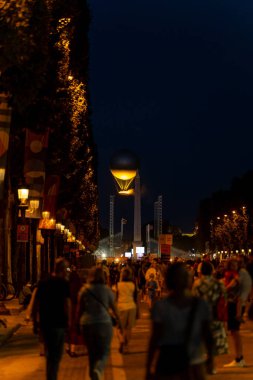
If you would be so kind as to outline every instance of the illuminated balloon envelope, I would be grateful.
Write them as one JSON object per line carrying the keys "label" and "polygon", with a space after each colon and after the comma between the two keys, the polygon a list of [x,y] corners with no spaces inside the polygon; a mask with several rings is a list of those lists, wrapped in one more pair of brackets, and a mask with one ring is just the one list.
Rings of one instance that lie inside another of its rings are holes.
{"label": "illuminated balloon envelope", "polygon": [[120,150],[112,156],[110,164],[110,169],[113,176],[115,180],[119,194],[124,195],[130,195],[134,193],[134,190],[131,186],[137,173],[138,167],[138,159],[133,153],[128,150]]}

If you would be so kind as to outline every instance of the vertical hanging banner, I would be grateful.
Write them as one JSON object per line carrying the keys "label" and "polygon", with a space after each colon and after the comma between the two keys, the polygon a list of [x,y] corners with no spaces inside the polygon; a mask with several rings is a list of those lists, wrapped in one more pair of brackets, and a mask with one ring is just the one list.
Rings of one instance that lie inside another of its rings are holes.
{"label": "vertical hanging banner", "polygon": [[55,219],[56,215],[56,211],[57,199],[59,191],[60,181],[60,176],[58,175],[50,175],[46,177],[45,187],[44,196],[44,203],[43,210],[45,211],[49,211],[50,213],[50,217]]}
{"label": "vertical hanging banner", "polygon": [[167,263],[170,261],[171,247],[173,243],[173,235],[171,234],[160,234],[159,237],[159,244],[160,248],[161,258],[163,262]]}
{"label": "vertical hanging banner", "polygon": [[21,224],[23,225],[17,225],[17,242],[28,242],[29,234],[29,226],[27,225]]}
{"label": "vertical hanging banner", "polygon": [[[37,133],[30,130],[26,129],[25,153],[24,168],[24,174],[26,183],[29,187],[29,199],[39,199],[42,206],[42,201],[43,197],[45,181],[45,161],[47,152],[48,142],[48,137],[49,133],[47,129],[44,133]],[[40,212],[29,215],[29,217],[34,218],[40,217]]]}
{"label": "vertical hanging banner", "polygon": [[0,199],[4,198],[3,197],[4,182],[7,159],[7,155],[9,146],[9,138],[11,118],[11,109],[8,104],[8,98],[6,94],[2,93],[0,93]]}

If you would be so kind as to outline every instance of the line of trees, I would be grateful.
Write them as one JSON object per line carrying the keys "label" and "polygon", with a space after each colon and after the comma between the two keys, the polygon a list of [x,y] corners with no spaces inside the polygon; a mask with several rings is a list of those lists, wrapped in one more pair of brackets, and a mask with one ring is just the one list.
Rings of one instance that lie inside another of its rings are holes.
{"label": "line of trees", "polygon": [[88,6],[86,0],[73,0],[69,1],[55,0],[8,0],[3,2],[0,18],[0,91],[8,94],[12,113],[8,159],[5,181],[5,196],[15,200],[15,195],[18,181],[22,176],[24,165],[25,128],[38,132],[49,130],[49,144],[46,164],[46,173],[60,175],[61,179],[57,205],[58,217],[65,218],[75,227],[77,235],[81,235],[84,245],[92,250],[97,246],[99,238],[98,217],[98,196],[96,167],[97,165],[96,148],[93,138],[90,116],[89,95],[87,86],[88,78],[88,32],[90,17]]}
{"label": "line of trees", "polygon": [[253,248],[253,171],[249,171],[239,178],[233,178],[230,189],[216,192],[209,198],[203,200],[200,205],[197,226],[198,248],[202,251],[208,249],[212,251],[217,251],[240,252],[243,250],[246,252]]}

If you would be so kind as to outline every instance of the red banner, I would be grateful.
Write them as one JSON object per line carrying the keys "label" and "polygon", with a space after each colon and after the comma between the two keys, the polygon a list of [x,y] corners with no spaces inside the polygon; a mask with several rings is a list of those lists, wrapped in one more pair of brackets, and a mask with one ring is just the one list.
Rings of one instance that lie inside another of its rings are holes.
{"label": "red banner", "polygon": [[4,198],[3,197],[3,186],[5,175],[6,166],[7,158],[7,154],[9,146],[9,136],[11,117],[11,109],[8,105],[8,98],[6,94],[2,93],[0,93],[0,199]]}
{"label": "red banner", "polygon": [[28,242],[29,238],[29,227],[30,226],[22,224],[24,225],[17,225],[17,242]]}
{"label": "red banner", "polygon": [[42,198],[43,194],[45,179],[45,162],[48,144],[48,137],[49,133],[47,129],[44,133],[37,133],[30,130],[26,129],[25,153],[24,174],[28,186],[29,184],[29,197],[36,198]]}
{"label": "red banner", "polygon": [[160,250],[161,253],[170,254],[171,250],[171,245],[165,244],[161,244],[160,247],[161,247]]}
{"label": "red banner", "polygon": [[58,197],[60,182],[60,176],[58,175],[50,175],[46,177],[45,189],[44,194],[44,203],[43,210],[45,211],[49,211],[50,213],[50,218],[55,218],[56,214],[57,197]]}

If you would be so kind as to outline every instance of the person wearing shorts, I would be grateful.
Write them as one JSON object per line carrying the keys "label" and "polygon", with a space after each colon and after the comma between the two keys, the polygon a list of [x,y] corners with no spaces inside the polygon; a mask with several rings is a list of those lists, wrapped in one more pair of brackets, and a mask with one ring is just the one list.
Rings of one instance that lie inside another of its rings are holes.
{"label": "person wearing shorts", "polygon": [[131,335],[132,328],[135,326],[137,309],[137,291],[135,283],[132,280],[132,273],[127,267],[121,271],[121,278],[117,285],[117,304],[123,331],[123,339],[120,345],[119,352],[123,353],[128,351],[128,347]]}

